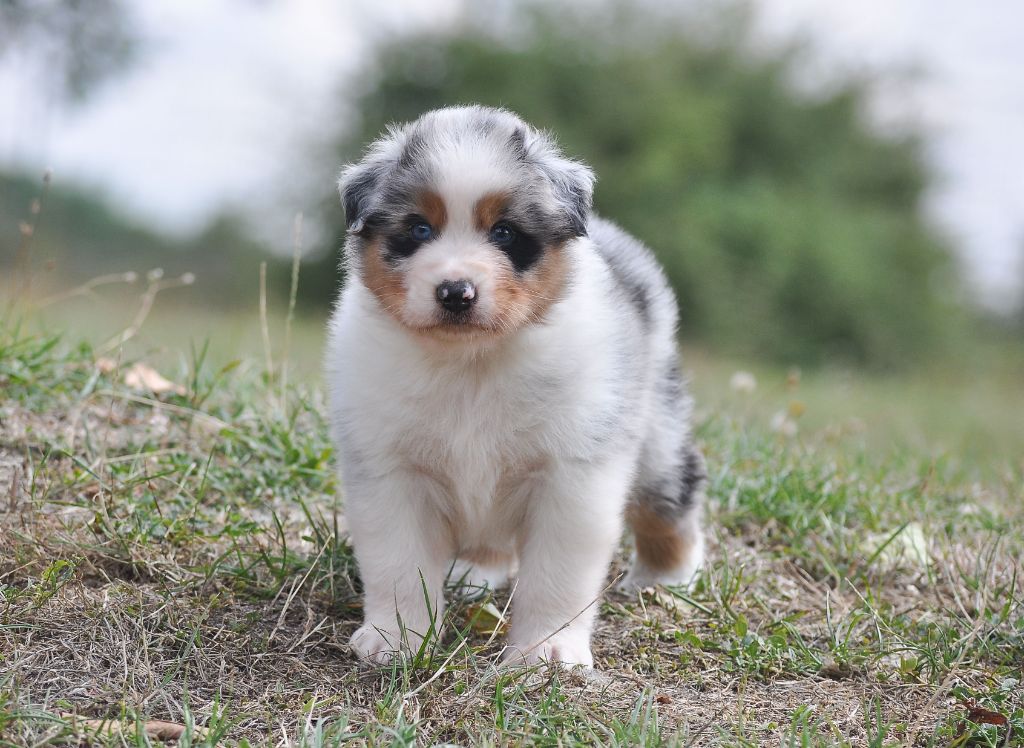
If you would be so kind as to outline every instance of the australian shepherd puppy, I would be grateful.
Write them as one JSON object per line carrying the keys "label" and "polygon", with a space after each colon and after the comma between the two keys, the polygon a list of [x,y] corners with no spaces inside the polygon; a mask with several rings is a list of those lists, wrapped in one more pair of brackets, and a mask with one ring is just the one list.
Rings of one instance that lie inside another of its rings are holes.
{"label": "australian shepherd puppy", "polygon": [[340,176],[340,188],[347,221],[345,284],[331,322],[326,366],[332,431],[338,450],[347,520],[365,591],[364,622],[350,640],[358,656],[379,663],[415,647],[442,619],[446,578],[454,572],[494,586],[515,579],[506,659],[591,666],[590,631],[624,522],[633,530],[635,553],[625,587],[689,584],[702,560],[700,518],[705,469],[689,428],[691,404],[678,369],[676,301],[652,252],[615,226],[591,214],[593,172],[561,154],[552,139],[507,111],[473,106],[435,110],[404,126],[392,128]]}

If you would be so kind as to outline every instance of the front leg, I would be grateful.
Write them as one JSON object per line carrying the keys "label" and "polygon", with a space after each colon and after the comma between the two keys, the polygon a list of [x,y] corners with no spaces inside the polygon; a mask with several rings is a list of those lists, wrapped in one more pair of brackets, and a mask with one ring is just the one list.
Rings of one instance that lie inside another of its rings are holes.
{"label": "front leg", "polygon": [[440,627],[444,608],[444,581],[447,563],[453,552],[449,535],[437,512],[436,494],[439,489],[430,479],[414,471],[396,470],[381,478],[346,484],[346,512],[354,549],[365,591],[364,622],[351,638],[350,644],[360,658],[381,664],[389,662],[397,651],[416,652],[431,627]]}
{"label": "front leg", "polygon": [[513,596],[513,613],[506,660],[534,663],[542,661],[592,667],[590,636],[609,564],[621,535],[623,510],[632,474],[632,461],[618,459],[598,465],[577,463],[556,466],[540,483],[530,497],[522,541],[519,577]]}

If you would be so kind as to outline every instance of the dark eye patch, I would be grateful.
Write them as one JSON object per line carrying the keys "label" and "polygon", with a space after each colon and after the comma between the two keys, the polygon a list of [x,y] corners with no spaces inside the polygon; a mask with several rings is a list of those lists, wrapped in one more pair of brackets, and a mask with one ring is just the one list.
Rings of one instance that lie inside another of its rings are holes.
{"label": "dark eye patch", "polygon": [[424,244],[436,238],[436,232],[431,235],[429,239],[424,240],[416,237],[413,228],[420,225],[425,225],[429,227],[429,223],[419,215],[412,214],[388,233],[384,246],[386,254],[394,259],[410,257]]}
{"label": "dark eye patch", "polygon": [[495,225],[504,224],[514,231],[514,239],[509,244],[496,247],[508,255],[517,273],[526,272],[542,258],[546,249],[556,247],[571,238],[560,216],[549,213],[541,204],[534,202],[521,203],[511,200],[496,217]]}
{"label": "dark eye patch", "polygon": [[542,243],[532,235],[525,232],[518,228],[510,226],[512,233],[511,239],[505,243],[494,245],[508,256],[516,272],[521,273],[525,272],[539,260],[544,250]]}

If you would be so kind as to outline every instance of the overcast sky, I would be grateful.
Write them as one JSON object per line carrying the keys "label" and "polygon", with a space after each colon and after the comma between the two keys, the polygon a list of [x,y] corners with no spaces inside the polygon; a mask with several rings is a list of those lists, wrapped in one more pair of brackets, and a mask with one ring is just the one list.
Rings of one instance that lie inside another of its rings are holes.
{"label": "overcast sky", "polygon": [[[357,68],[376,38],[397,30],[451,25],[467,0],[287,0],[139,0],[134,8],[146,44],[141,62],[75,109],[58,107],[16,58],[0,64],[0,101],[14,104],[0,108],[0,162],[38,169],[52,166],[58,179],[96,185],[125,208],[169,231],[193,231],[226,203],[279,215],[282,229],[300,205],[280,205],[280,195],[301,194],[304,147],[319,134],[337,128],[323,123],[345,115],[335,108],[339,81]],[[922,72],[911,85],[903,74],[879,90],[874,110],[880,123],[912,118],[929,134],[929,154],[941,178],[928,208],[955,241],[983,300],[994,306],[1008,305],[1024,274],[1024,7],[1020,0],[899,0],[755,0],[760,31],[767,42],[800,33],[812,38],[821,66],[808,74],[810,80],[844,69]],[[289,246],[286,232],[278,243]]]}

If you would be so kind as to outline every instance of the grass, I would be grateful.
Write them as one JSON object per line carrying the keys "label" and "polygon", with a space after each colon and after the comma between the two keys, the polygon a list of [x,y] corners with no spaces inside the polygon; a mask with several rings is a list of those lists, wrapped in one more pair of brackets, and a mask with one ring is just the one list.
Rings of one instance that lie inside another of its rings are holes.
{"label": "grass", "polygon": [[[947,376],[938,381],[865,380],[841,371],[802,376],[759,369],[757,391],[745,394],[727,387],[733,364],[692,356],[700,407],[697,430],[711,469],[708,566],[695,588],[604,598],[594,644],[594,674],[497,668],[504,595],[451,605],[439,639],[430,642],[413,661],[382,669],[360,667],[345,645],[360,618],[358,573],[349,550],[318,380],[294,372],[286,388],[257,355],[231,359],[218,342],[160,350],[133,342],[104,352],[84,334],[53,335],[43,326],[7,317],[0,330],[0,745],[196,745],[606,744],[611,745],[1024,745],[1024,541],[1022,392],[1009,374]],[[157,393],[128,387],[125,376],[138,363],[154,364],[181,389]],[[301,349],[314,332],[294,336],[295,361],[316,360]],[[608,579],[621,572],[625,549]]]}

